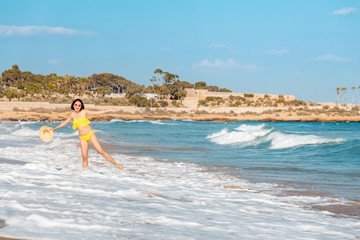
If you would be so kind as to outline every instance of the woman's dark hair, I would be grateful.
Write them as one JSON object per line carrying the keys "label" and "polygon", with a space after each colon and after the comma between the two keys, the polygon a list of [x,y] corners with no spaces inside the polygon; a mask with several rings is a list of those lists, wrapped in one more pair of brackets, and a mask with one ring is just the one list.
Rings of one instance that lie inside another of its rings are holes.
{"label": "woman's dark hair", "polygon": [[81,105],[80,111],[84,109],[85,108],[83,103],[81,99],[76,99],[72,102],[71,107],[71,109],[74,110],[74,103],[78,101],[82,104]]}

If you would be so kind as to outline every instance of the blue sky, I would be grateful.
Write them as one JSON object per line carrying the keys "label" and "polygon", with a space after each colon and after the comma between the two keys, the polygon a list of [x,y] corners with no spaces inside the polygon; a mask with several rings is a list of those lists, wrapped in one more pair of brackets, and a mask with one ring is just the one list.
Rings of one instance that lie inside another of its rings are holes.
{"label": "blue sky", "polygon": [[[209,0],[177,1],[108,0],[104,1],[31,0],[0,0],[0,73],[16,64],[24,71],[43,74],[55,73],[61,75],[89,76],[94,73],[110,72],[124,77],[139,84],[150,85],[149,79],[154,75],[153,71],[157,68],[180,75],[180,80],[190,82],[205,81],[210,85],[228,88],[235,92],[279,94],[295,95],[299,99],[317,102],[336,102],[336,87],[347,87],[349,96],[351,87],[360,87],[360,1],[333,0],[269,1],[271,0],[213,1]],[[360,89],[357,89],[354,103],[359,101]]]}

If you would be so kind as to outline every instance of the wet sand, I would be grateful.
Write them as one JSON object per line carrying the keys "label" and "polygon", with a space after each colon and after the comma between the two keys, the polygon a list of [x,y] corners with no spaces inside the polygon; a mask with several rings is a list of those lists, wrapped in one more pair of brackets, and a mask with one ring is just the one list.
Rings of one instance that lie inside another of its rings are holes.
{"label": "wet sand", "polygon": [[[6,227],[6,224],[4,219],[0,219],[0,229]],[[22,240],[20,239],[15,238],[1,237],[0,235],[0,240]]]}

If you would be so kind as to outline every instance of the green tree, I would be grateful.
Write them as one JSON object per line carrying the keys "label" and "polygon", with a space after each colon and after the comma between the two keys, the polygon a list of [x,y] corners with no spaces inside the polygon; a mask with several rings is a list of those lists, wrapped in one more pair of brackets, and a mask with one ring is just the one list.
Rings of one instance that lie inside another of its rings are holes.
{"label": "green tree", "polygon": [[40,94],[42,91],[42,85],[39,83],[30,82],[26,82],[25,84],[24,82],[24,86],[26,89],[27,94],[30,94],[32,96],[36,94]]}
{"label": "green tree", "polygon": [[205,89],[206,87],[206,83],[207,82],[201,81],[195,83],[195,88],[198,89]]}
{"label": "green tree", "polygon": [[129,98],[129,103],[133,105],[136,105],[138,107],[149,107],[150,105],[150,101],[148,100],[144,97],[136,96],[138,95],[134,95]]}
{"label": "green tree", "polygon": [[174,99],[181,100],[185,98],[186,96],[186,91],[184,90],[186,83],[185,84],[182,82],[178,80],[172,84],[168,86],[169,92],[169,94],[172,96],[169,98]]}
{"label": "green tree", "polygon": [[343,87],[340,89],[341,93],[341,103],[343,106],[344,102],[344,89],[346,88]]}
{"label": "green tree", "polygon": [[18,65],[14,65],[13,64],[12,69],[7,70],[2,73],[2,84],[4,84],[7,86],[14,87],[21,86],[23,81],[22,78],[21,73],[22,73],[19,68]]}
{"label": "green tree", "polygon": [[339,102],[339,94],[340,88],[338,87],[336,88],[337,94],[337,105]]}
{"label": "green tree", "polygon": [[18,96],[17,91],[12,89],[9,89],[7,88],[4,93],[5,97],[6,95],[6,98],[10,99],[8,100],[11,101],[11,99],[19,97]]}
{"label": "green tree", "polygon": [[178,80],[179,80],[179,76],[175,74],[172,74],[168,72],[164,72],[163,75],[163,81],[164,83],[162,84],[167,85],[169,85]]}
{"label": "green tree", "polygon": [[225,88],[221,88],[220,87],[219,92],[233,92],[229,89]]}
{"label": "green tree", "polygon": [[354,86],[350,89],[352,89],[352,103],[353,105],[354,96],[354,92],[356,88]]}
{"label": "green tree", "polygon": [[217,92],[219,89],[219,87],[217,86],[207,86],[208,91],[213,92]]}
{"label": "green tree", "polygon": [[182,84],[184,88],[194,88],[194,84],[192,84],[186,81],[182,81]]}
{"label": "green tree", "polygon": [[136,84],[132,84],[128,86],[126,90],[126,97],[129,98],[134,95],[142,93],[144,90],[145,89],[141,86]]}
{"label": "green tree", "polygon": [[102,97],[103,99],[104,97],[104,96],[111,93],[111,89],[108,87],[99,87],[96,89],[96,93]]}
{"label": "green tree", "polygon": [[160,80],[161,82],[160,78],[161,80],[160,76],[162,76],[163,72],[162,70],[158,68],[159,69],[157,69],[153,72],[157,75],[157,79],[156,77],[154,78],[158,81],[158,85],[160,85]]}

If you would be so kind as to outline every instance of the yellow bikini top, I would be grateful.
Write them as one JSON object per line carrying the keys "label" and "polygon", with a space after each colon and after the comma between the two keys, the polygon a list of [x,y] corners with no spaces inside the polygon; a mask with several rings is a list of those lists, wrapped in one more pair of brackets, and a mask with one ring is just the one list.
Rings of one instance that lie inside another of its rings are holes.
{"label": "yellow bikini top", "polygon": [[74,117],[73,124],[73,129],[78,129],[76,128],[81,127],[85,126],[90,125],[90,122],[86,117],[82,116],[78,119],[75,119]]}

